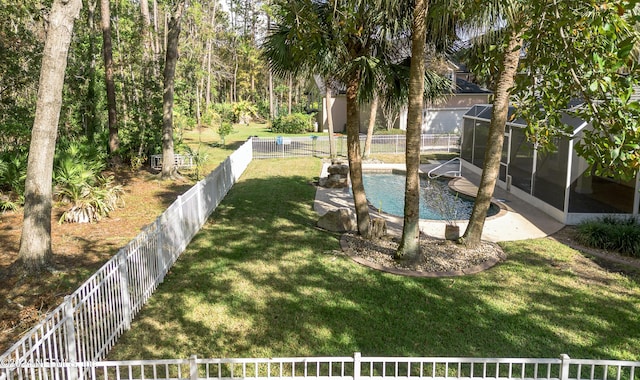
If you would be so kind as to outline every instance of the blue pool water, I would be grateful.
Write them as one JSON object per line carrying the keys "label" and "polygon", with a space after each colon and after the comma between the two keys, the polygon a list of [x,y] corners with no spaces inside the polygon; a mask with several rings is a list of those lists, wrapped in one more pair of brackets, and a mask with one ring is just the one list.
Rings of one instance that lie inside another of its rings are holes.
{"label": "blue pool water", "polygon": [[[364,173],[363,177],[364,185],[368,201],[375,208],[389,214],[400,216],[404,216],[404,198],[405,176],[401,174],[387,173]],[[420,219],[443,220],[447,219],[441,213],[438,207],[429,206],[439,202],[448,202],[456,207],[456,219],[460,220],[469,219],[472,211],[474,201],[470,198],[460,195],[458,196],[449,188],[446,180],[428,179],[421,179],[420,215]],[[496,214],[498,210],[493,204],[488,213],[489,216]],[[428,194],[438,194],[431,201],[427,201]]]}

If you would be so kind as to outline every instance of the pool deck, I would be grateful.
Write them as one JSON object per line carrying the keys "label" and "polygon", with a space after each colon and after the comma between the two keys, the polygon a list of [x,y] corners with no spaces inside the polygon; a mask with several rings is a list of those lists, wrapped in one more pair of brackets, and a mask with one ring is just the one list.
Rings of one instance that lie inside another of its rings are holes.
{"label": "pool deck", "polygon": [[[492,201],[502,208],[497,215],[486,218],[482,236],[483,240],[495,242],[520,240],[545,237],[561,229],[564,225],[541,211],[506,191],[496,187]],[[348,188],[334,189],[318,187],[314,204],[314,209],[320,216],[332,209],[345,208],[354,209],[352,196]],[[449,185],[455,190],[465,194],[475,196],[480,179],[479,175],[463,170],[461,178],[454,179]],[[444,238],[444,221],[420,220],[420,228],[423,233],[438,238]],[[387,220],[387,225],[389,233],[401,236],[403,218],[387,214],[379,214],[376,210],[371,210],[371,215],[383,217]],[[405,169],[404,164],[363,164],[363,170],[381,170],[388,171]],[[421,165],[420,170],[425,173],[437,165],[433,164]],[[461,235],[466,228],[468,221],[459,221]],[[321,177],[326,177],[328,164],[324,164]]]}

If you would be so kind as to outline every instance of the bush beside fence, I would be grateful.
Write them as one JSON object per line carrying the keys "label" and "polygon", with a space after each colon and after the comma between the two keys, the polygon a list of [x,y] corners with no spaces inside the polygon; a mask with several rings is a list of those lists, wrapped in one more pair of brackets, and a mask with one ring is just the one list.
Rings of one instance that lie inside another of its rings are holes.
{"label": "bush beside fence", "polygon": [[[124,331],[128,329],[132,320],[160,283],[175,261],[241,175],[251,161],[252,148],[250,139],[206,177],[182,195],[160,216],[105,264],[61,304],[0,357],[0,380],[16,378],[37,378],[33,367],[23,367],[29,363],[67,363],[90,362],[102,359]],[[77,374],[71,367],[65,369],[67,375],[62,378],[75,379]]]}

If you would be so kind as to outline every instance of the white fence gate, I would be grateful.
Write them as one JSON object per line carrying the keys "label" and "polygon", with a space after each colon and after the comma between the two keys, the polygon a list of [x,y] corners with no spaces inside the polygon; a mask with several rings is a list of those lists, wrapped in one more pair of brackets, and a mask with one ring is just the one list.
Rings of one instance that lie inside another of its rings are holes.
{"label": "white fence gate", "polygon": [[[44,319],[0,357],[0,380],[17,378],[60,378],[60,371],[52,372],[51,377],[42,371],[34,371],[32,363],[70,363],[89,362],[102,359],[123,332],[129,328],[130,323],[159,284],[175,261],[253,159],[250,139],[206,177],[182,195],[159,217],[105,264],[72,294],[66,297],[63,303],[46,315]],[[66,367],[68,375],[61,378],[75,379],[76,372]]]}

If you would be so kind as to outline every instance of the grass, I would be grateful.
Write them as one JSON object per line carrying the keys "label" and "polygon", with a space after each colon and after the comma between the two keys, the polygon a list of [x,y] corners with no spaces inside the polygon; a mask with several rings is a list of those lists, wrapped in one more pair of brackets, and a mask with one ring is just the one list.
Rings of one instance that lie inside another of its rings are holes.
{"label": "grass", "polygon": [[359,350],[363,355],[410,356],[551,357],[566,353],[575,358],[604,358],[637,360],[640,343],[640,286],[632,279],[605,271],[575,251],[548,238],[502,244],[509,259],[492,269],[474,276],[436,279],[407,278],[379,272],[358,265],[339,252],[339,236],[314,228],[317,217],[311,209],[315,190],[309,183],[320,171],[320,160],[311,158],[254,161],[185,252],[137,318],[109,355],[109,359],[186,358],[193,354],[203,357],[261,357],[347,355]]}

